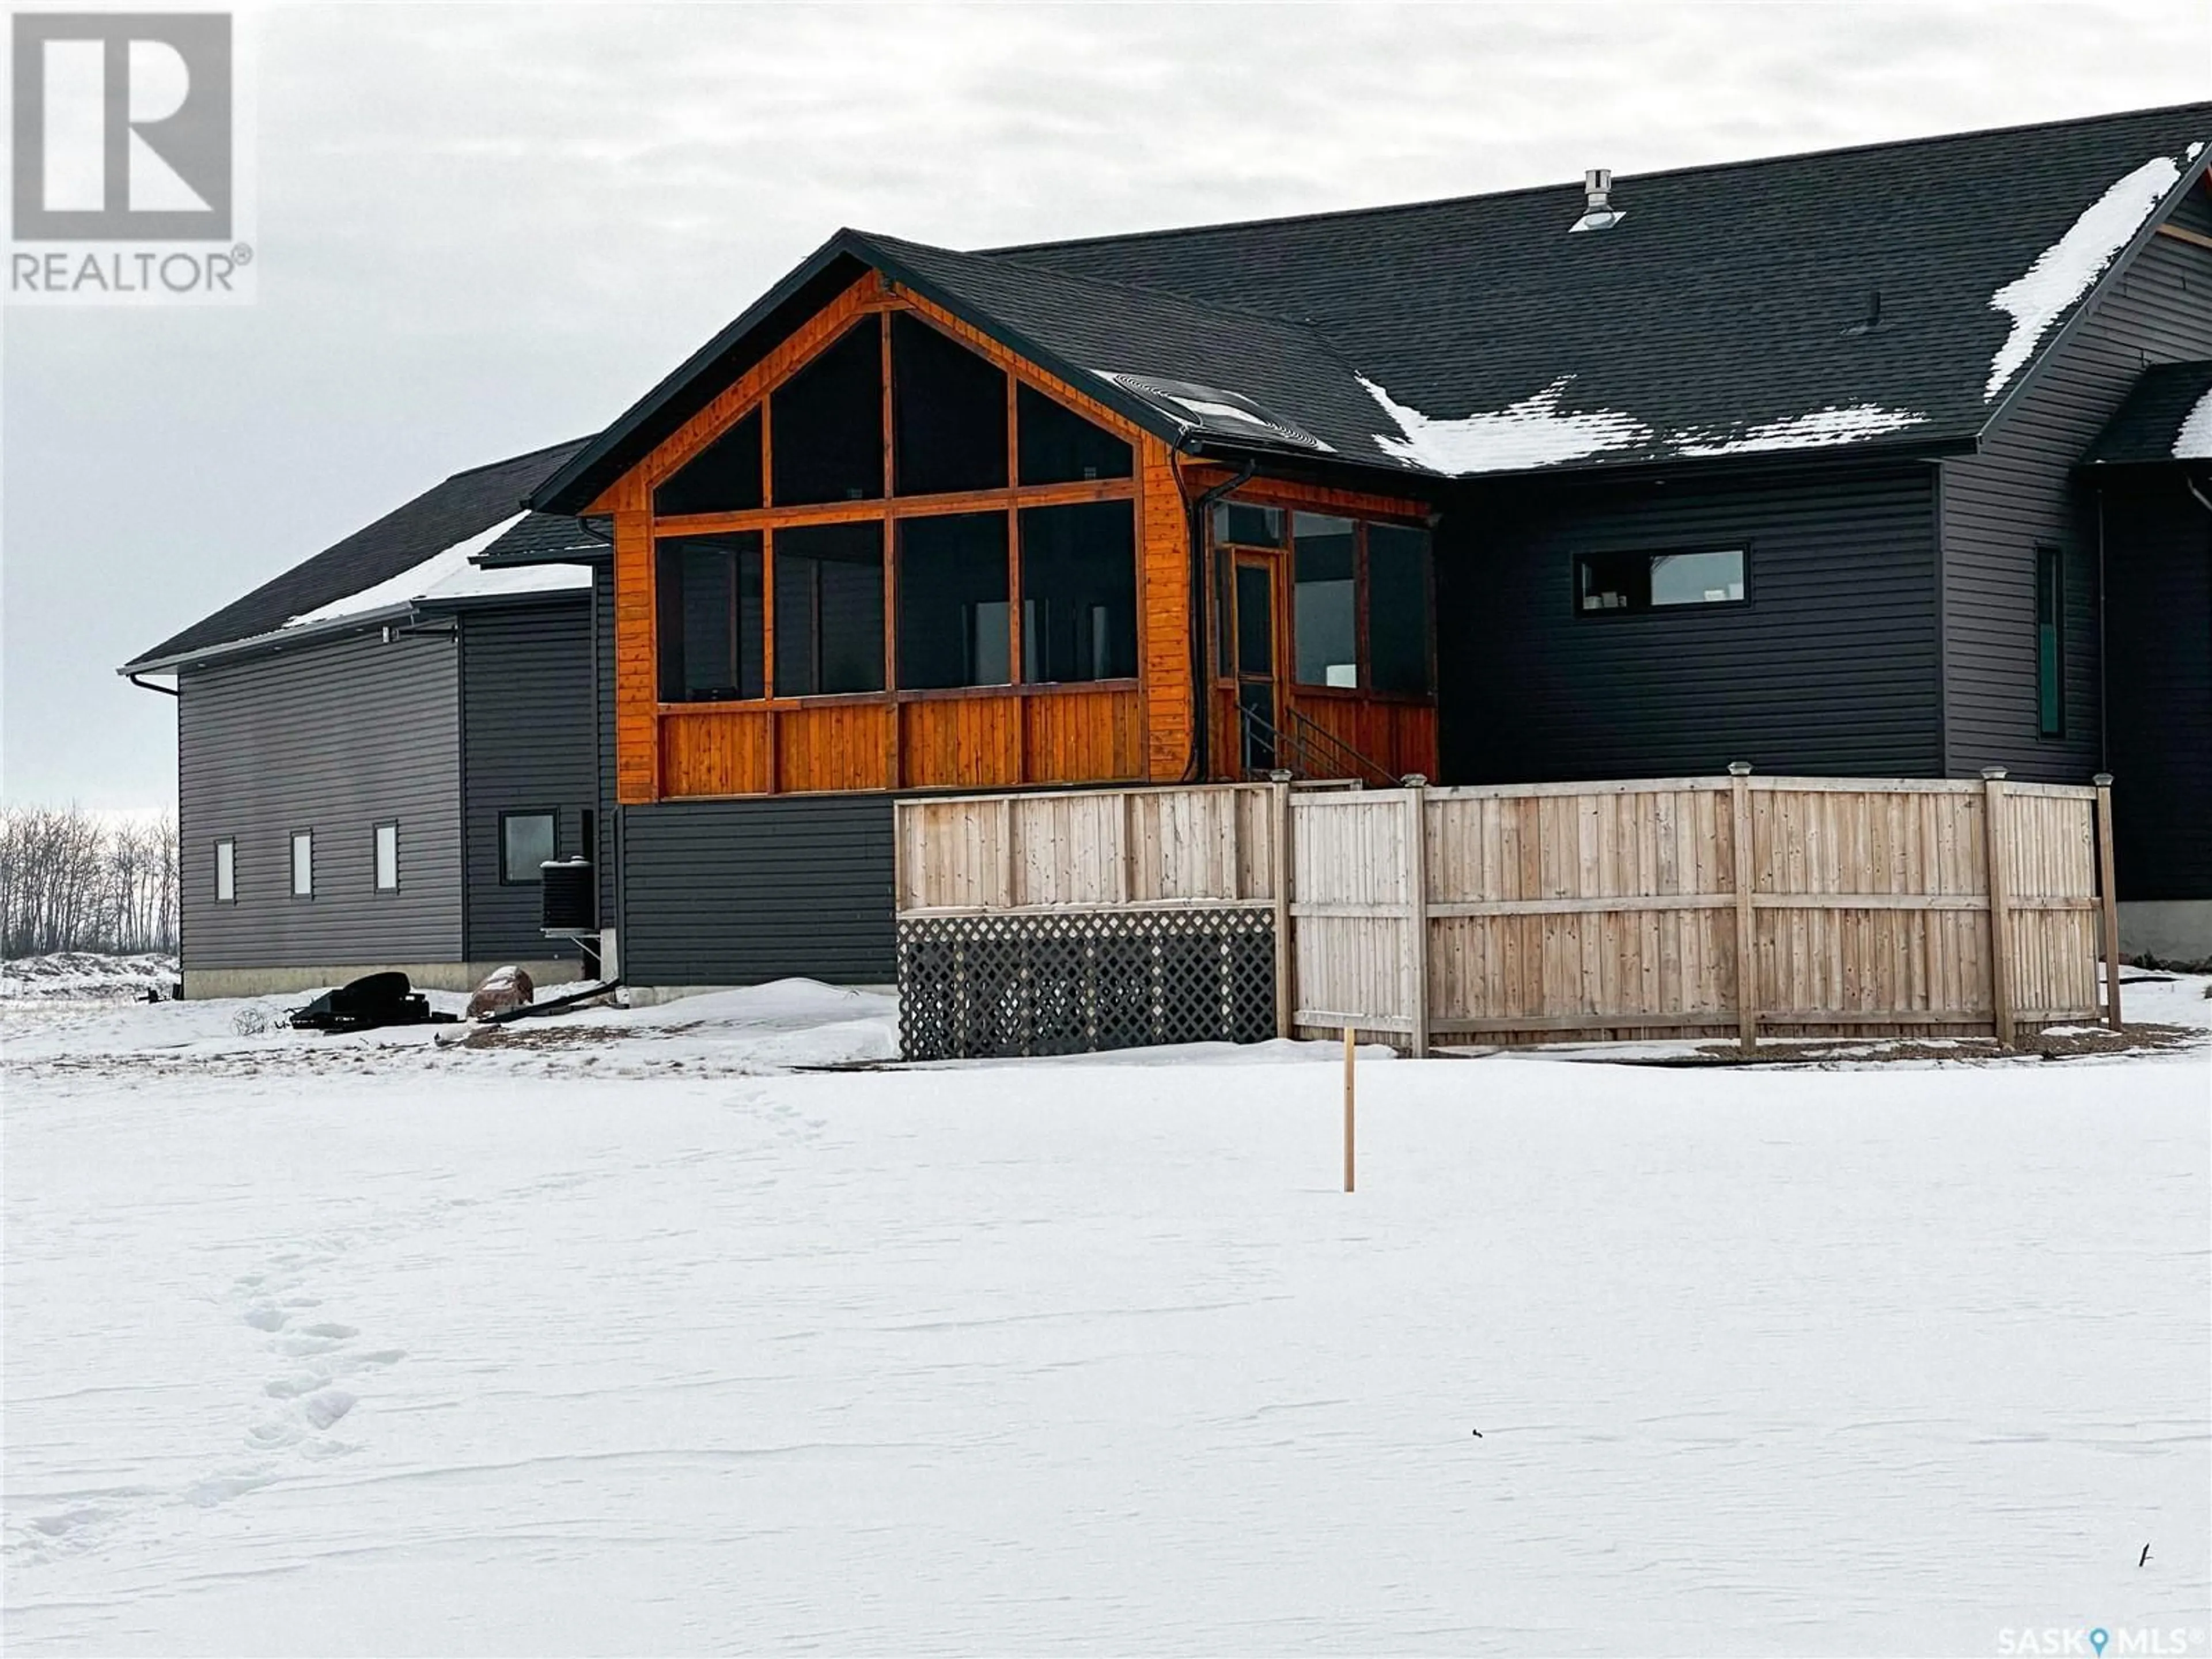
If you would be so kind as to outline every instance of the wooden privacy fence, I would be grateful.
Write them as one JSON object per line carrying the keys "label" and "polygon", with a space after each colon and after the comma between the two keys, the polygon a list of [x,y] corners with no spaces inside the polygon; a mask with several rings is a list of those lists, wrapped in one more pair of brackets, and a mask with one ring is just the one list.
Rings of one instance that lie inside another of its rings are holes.
{"label": "wooden privacy fence", "polygon": [[1991,1035],[2009,1044],[2020,1026],[2119,1018],[2116,977],[2098,969],[2117,957],[2108,787],[2010,784],[1998,773],[1978,781],[1758,778],[1739,769],[1726,777],[1489,787],[1362,789],[1267,784],[908,800],[896,807],[902,989],[944,1028],[915,1041],[930,1052],[1040,1052],[1210,1036],[1368,1031],[1421,1054],[1437,1038],[1503,1042],[1582,1038],[1838,1035]]}

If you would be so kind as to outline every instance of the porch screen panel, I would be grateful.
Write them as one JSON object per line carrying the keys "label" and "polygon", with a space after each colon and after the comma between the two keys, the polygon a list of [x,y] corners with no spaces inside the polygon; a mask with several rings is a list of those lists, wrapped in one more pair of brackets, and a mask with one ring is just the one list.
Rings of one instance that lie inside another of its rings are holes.
{"label": "porch screen panel", "polygon": [[1358,685],[1355,615],[1356,531],[1351,520],[1301,512],[1293,520],[1293,624],[1296,681],[1305,685],[1352,688]]}
{"label": "porch screen panel", "polygon": [[872,521],[793,528],[776,531],[774,540],[775,659],[775,678],[777,696],[800,696],[878,692],[884,690],[884,629],[883,527]]}
{"label": "porch screen panel", "polygon": [[1016,392],[1019,483],[1028,485],[1132,477],[1134,454],[1131,446],[1051,398],[1024,385]]}
{"label": "porch screen panel", "polygon": [[896,489],[902,496],[1004,488],[1007,466],[1006,376],[1000,369],[920,319],[901,313],[891,322]]}
{"label": "porch screen panel", "polygon": [[1377,523],[1368,526],[1368,658],[1370,689],[1386,692],[1425,693],[1431,690],[1429,538],[1425,530]]}
{"label": "porch screen panel", "polygon": [[773,501],[777,507],[879,498],[883,491],[882,338],[879,320],[872,319],[854,327],[769,395],[769,421]]}
{"label": "porch screen panel", "polygon": [[662,538],[656,548],[659,693],[664,702],[752,699],[763,696],[764,657],[762,536],[757,531],[711,536]]}
{"label": "porch screen panel", "polygon": [[897,678],[902,690],[1005,684],[1011,681],[1011,629],[1006,514],[990,513],[903,519],[897,526]]}
{"label": "porch screen panel", "polygon": [[1020,514],[1024,680],[1067,683],[1134,678],[1137,672],[1135,528],[1133,504],[1125,500],[1024,510]]}

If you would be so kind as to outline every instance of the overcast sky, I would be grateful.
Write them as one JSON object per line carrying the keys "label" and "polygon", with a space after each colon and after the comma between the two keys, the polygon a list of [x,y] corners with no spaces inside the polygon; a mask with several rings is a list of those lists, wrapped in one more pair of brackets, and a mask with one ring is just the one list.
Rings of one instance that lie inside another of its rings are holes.
{"label": "overcast sky", "polygon": [[118,681],[112,667],[456,470],[597,429],[842,224],[964,246],[1414,200],[1723,160],[2188,100],[2212,95],[2212,6],[2183,3],[2022,7],[1692,5],[785,9],[767,7],[296,6],[252,11],[258,58],[258,303],[238,309],[14,309],[4,313],[4,740],[0,784],[7,799],[136,807],[174,800],[174,703]]}

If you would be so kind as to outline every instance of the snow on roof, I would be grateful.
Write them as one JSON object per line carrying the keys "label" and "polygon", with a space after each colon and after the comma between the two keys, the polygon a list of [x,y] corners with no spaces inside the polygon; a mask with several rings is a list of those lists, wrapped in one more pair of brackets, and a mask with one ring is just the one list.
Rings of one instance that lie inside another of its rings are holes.
{"label": "snow on roof", "polygon": [[416,602],[577,590],[589,586],[589,573],[578,566],[542,565],[483,567],[472,562],[527,514],[519,512],[498,524],[447,547],[393,577],[288,619],[286,628],[327,622]]}
{"label": "snow on roof", "polygon": [[2155,156],[2114,181],[2097,201],[2086,209],[2061,238],[2041,252],[2022,275],[1995,291],[1990,306],[2013,317],[2011,332],[1992,359],[1984,398],[1993,398],[2031,358],[2045,333],[2091,286],[2133,237],[2180,176],[2180,163],[2167,156]]}
{"label": "snow on roof", "polygon": [[1927,415],[1864,403],[1848,406],[1832,406],[1795,416],[1753,425],[1733,437],[1717,441],[1690,434],[1677,434],[1676,453],[1686,457],[1707,457],[1776,450],[1806,448],[1849,443],[1908,428],[1926,422]]}
{"label": "snow on roof", "polygon": [[1454,418],[1434,418],[1395,400],[1383,387],[1361,374],[1358,380],[1400,428],[1401,435],[1376,433],[1374,441],[1390,455],[1435,471],[1457,475],[1522,470],[1579,459],[1609,450],[1636,446],[1652,435],[1645,424],[1620,411],[1566,412],[1562,407],[1566,388],[1575,376],[1563,375],[1537,392],[1501,410]]}
{"label": "snow on roof", "polygon": [[2176,459],[2212,459],[2212,391],[2208,391],[2198,400],[2177,432],[2172,452]]}

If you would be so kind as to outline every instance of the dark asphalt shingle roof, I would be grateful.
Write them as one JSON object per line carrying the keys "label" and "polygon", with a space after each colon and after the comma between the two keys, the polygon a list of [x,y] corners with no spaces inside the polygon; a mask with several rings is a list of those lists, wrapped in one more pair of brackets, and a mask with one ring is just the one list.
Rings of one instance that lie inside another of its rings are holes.
{"label": "dark asphalt shingle roof", "polygon": [[[576,440],[460,472],[133,659],[125,671],[272,632],[295,617],[399,575],[446,549],[489,529],[520,512],[526,498],[558,467],[576,455],[589,440]],[[528,528],[527,518],[509,536]]]}
{"label": "dark asphalt shingle roof", "polygon": [[2212,361],[2157,365],[2145,370],[2084,458],[2090,464],[2117,465],[2171,462],[2179,459],[2212,463],[2212,441],[2202,453],[2177,457],[2176,449],[2183,425],[2212,395]]}
{"label": "dark asphalt shingle roof", "polygon": [[[788,327],[795,296],[868,264],[909,283],[1046,367],[1095,388],[1107,372],[1188,383],[1232,395],[1194,400],[1256,411],[1351,461],[1446,474],[1654,461],[1855,441],[1965,443],[1984,430],[2080,307],[2089,286],[2203,171],[2212,104],[2196,105],[1614,179],[1613,228],[1570,234],[1584,206],[1580,182],[1454,200],[963,253],[846,231],[623,417],[542,491],[535,504],[574,511],[727,382],[729,368],[759,356],[750,336]],[[1194,430],[1232,450],[1267,430],[1121,381],[1104,398],[1166,436]],[[2036,319],[1994,374],[2016,321],[1994,301],[2002,289]],[[2081,294],[2052,278],[2081,274]]]}

